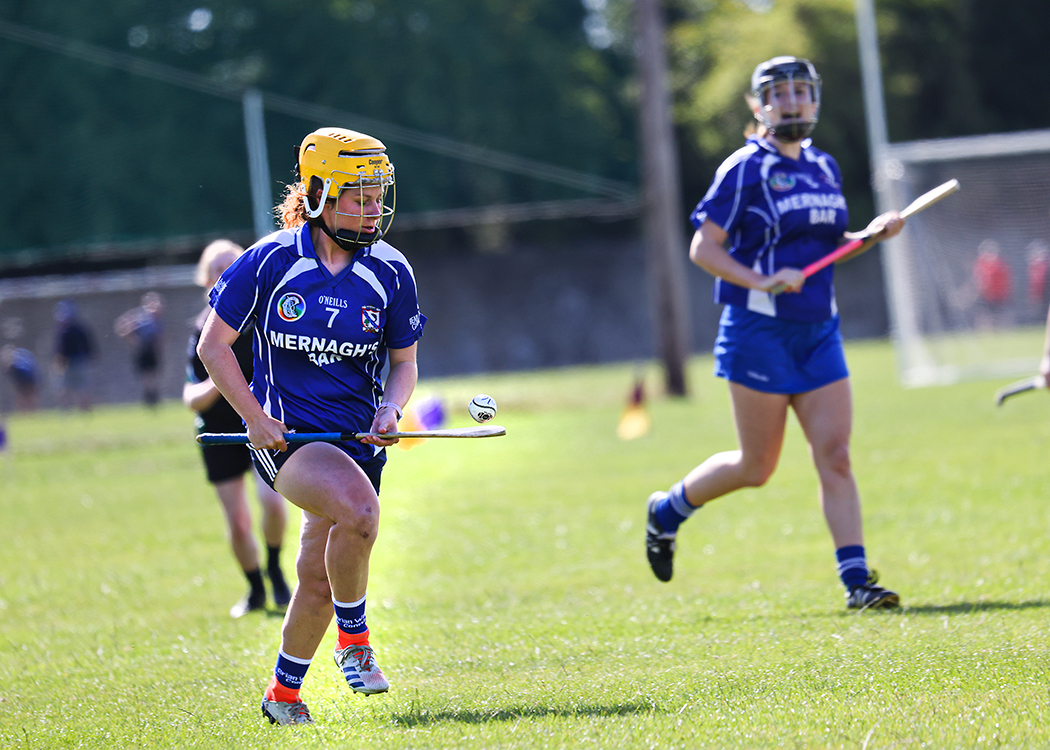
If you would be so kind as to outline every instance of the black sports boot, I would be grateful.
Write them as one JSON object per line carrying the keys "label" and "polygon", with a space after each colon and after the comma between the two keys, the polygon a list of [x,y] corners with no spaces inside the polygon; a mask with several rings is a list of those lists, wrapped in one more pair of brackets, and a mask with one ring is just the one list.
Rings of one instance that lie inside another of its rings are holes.
{"label": "black sports boot", "polygon": [[655,515],[654,508],[655,504],[667,496],[667,492],[654,492],[647,501],[647,513],[646,546],[648,561],[655,576],[661,581],[666,582],[670,581],[673,575],[673,559],[676,548],[675,534],[668,535],[664,532]]}
{"label": "black sports boot", "polygon": [[853,588],[846,595],[848,608],[862,610],[868,609],[895,608],[900,606],[899,596],[897,593],[876,585],[878,578],[877,572],[873,570],[869,572],[867,583]]}

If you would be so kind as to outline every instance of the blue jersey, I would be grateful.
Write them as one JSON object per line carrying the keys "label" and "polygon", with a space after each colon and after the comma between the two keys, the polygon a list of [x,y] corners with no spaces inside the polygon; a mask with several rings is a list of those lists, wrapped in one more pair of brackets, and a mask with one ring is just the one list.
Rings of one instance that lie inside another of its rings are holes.
{"label": "blue jersey", "polygon": [[[210,293],[210,303],[221,319],[237,331],[253,333],[254,365],[251,389],[265,412],[298,432],[368,431],[383,393],[381,375],[388,349],[408,348],[421,337],[426,318],[419,311],[414,273],[405,256],[382,240],[355,253],[352,263],[334,277],[317,258],[307,224],[296,229],[278,231],[254,244],[225,271]],[[378,447],[352,442],[347,445],[355,458],[368,459],[379,451]]]}
{"label": "blue jersey", "polygon": [[[833,158],[813,146],[809,138],[803,141],[799,161],[782,156],[771,144],[752,136],[745,146],[730,156],[720,167],[710,188],[690,218],[698,229],[706,219],[727,231],[728,252],[734,259],[760,273],[770,275],[784,266],[801,269],[831,252],[839,245],[848,224],[848,211],[841,187],[841,171]],[[785,319],[810,322],[830,319],[837,314],[833,283],[833,268],[829,266],[807,279],[800,293],[787,293],[775,296],[716,279],[714,294],[715,302],[740,306],[758,313]]]}

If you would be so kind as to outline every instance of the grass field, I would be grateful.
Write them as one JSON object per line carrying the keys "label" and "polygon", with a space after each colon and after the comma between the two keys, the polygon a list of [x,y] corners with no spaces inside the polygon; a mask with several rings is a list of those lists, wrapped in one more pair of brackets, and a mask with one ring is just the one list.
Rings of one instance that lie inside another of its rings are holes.
{"label": "grass field", "polygon": [[[393,449],[384,480],[382,529],[371,563],[369,625],[392,692],[368,698],[351,694],[330,659],[335,634],[327,634],[302,691],[317,725],[282,729],[265,724],[257,706],[275,660],[280,618],[272,614],[230,620],[226,611],[245,588],[227,546],[217,502],[204,481],[188,412],[173,403],[153,413],[137,407],[99,409],[89,415],[46,413],[8,418],[9,447],[0,457],[0,746],[7,748],[791,748],[1050,747],[1050,459],[1050,401],[1044,392],[1020,396],[996,410],[993,381],[908,391],[898,386],[888,343],[849,344],[857,407],[853,459],[864,499],[868,550],[886,585],[901,592],[906,608],[890,613],[847,613],[816,497],[816,480],[794,420],[780,467],[766,488],[738,492],[703,509],[681,530],[675,580],[660,585],[643,558],[644,500],[714,451],[735,447],[724,384],[712,378],[707,357],[691,363],[689,399],[663,399],[657,367],[648,369],[652,431],[637,441],[621,442],[613,434],[634,368],[615,366],[422,382],[418,394],[441,394],[455,413],[452,426],[467,425],[466,401],[479,390],[497,398],[507,437],[475,441],[431,441],[408,451]],[[285,567],[291,573],[292,535]]]}

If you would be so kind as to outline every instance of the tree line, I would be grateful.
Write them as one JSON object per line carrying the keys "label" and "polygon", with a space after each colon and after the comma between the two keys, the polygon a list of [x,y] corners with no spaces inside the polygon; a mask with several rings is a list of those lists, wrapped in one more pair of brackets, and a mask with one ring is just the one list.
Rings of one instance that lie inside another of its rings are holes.
{"label": "tree line", "polygon": [[[93,250],[136,241],[147,247],[164,238],[242,233],[252,225],[243,117],[238,99],[213,96],[134,69],[134,59],[236,89],[248,87],[335,110],[562,168],[638,185],[640,156],[631,0],[329,0],[305,6],[286,0],[202,0],[198,3],[119,0],[102,11],[83,0],[0,0],[0,170],[5,187],[0,261],[28,251],[40,258],[57,258],[72,246]],[[740,144],[749,116],[742,98],[755,63],[777,54],[794,54],[812,59],[824,78],[824,103],[815,141],[841,161],[855,224],[864,224],[872,207],[853,0],[667,0],[667,42],[683,187],[682,221],[706,188],[719,162]],[[1037,88],[1047,63],[1040,47],[1040,0],[876,0],[890,141],[1042,128],[1050,125],[1050,103]],[[388,144],[398,170],[398,212],[418,212],[585,197],[578,189],[471,162],[419,146]],[[292,178],[293,146],[321,122],[289,112],[268,113],[265,126],[275,195]],[[510,230],[519,238],[548,237],[551,222],[520,222]],[[62,43],[26,43],[26,28]],[[561,222],[557,235],[593,229]]]}

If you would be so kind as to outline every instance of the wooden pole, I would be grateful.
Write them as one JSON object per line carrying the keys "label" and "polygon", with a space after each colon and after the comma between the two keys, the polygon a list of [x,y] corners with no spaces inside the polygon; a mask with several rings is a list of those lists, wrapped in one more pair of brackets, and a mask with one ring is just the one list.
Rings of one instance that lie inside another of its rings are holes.
{"label": "wooden pole", "polygon": [[667,393],[677,396],[686,396],[685,363],[689,353],[689,327],[685,282],[687,247],[683,225],[677,151],[674,140],[664,38],[665,26],[661,0],[635,0],[638,36],[638,61],[641,89],[639,108],[643,166],[643,228],[647,252],[647,263],[653,298],[654,328],[658,335],[658,352],[664,366]]}

